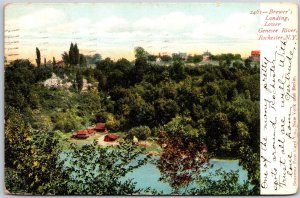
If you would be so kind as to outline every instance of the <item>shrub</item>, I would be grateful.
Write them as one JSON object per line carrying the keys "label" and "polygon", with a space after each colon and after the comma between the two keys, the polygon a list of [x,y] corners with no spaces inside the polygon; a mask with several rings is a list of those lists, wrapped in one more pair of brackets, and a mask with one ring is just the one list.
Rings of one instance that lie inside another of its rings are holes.
{"label": "shrub", "polygon": [[131,128],[129,132],[128,133],[127,137],[128,139],[132,139],[135,135],[139,140],[145,140],[151,135],[151,131],[149,127],[147,126],[141,126],[137,127]]}

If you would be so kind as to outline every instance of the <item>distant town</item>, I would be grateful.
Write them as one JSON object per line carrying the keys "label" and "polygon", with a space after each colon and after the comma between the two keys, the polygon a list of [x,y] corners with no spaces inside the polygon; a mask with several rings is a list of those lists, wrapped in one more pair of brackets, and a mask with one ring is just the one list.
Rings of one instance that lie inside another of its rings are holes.
{"label": "distant town", "polygon": [[[233,54],[229,53],[229,54],[214,55],[208,51],[207,51],[200,55],[195,54],[193,55],[182,52],[174,53],[170,55],[166,53],[160,53],[157,55],[148,55],[148,62],[151,63],[160,65],[169,66],[174,62],[172,61],[180,59],[188,66],[199,66],[208,64],[218,66],[222,64],[222,61],[224,61],[224,57],[229,57],[227,58],[234,60],[230,62],[231,66],[237,63],[245,64],[245,66],[251,66],[258,65],[260,61],[260,50],[253,50],[249,56],[243,60],[239,54]],[[96,68],[96,63],[102,60],[102,56],[97,53],[93,55],[85,55],[86,63],[87,67],[92,68]],[[62,60],[55,62],[56,66],[63,68],[65,67],[65,62]],[[47,61],[45,60],[44,64],[49,65],[53,65],[53,61]],[[220,59],[223,59],[221,62]]]}

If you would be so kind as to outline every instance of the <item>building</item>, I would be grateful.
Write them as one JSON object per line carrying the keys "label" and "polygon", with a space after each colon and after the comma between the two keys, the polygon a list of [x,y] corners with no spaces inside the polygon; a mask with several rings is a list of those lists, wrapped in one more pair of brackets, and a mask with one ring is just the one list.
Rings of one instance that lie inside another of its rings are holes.
{"label": "building", "polygon": [[104,140],[106,142],[112,142],[118,139],[120,137],[118,135],[114,134],[107,134],[109,135],[105,135]]}
{"label": "building", "polygon": [[61,67],[59,68],[64,68],[65,66],[64,61],[61,60],[61,61],[56,62],[56,66]]}
{"label": "building", "polygon": [[78,131],[75,135],[71,136],[74,138],[83,139],[87,139],[89,136],[89,134],[87,130],[81,130],[83,131]]}
{"label": "building", "polygon": [[260,62],[260,51],[258,50],[254,51],[251,51],[251,55],[250,58],[255,62]]}
{"label": "building", "polygon": [[107,129],[105,123],[97,123],[94,129],[95,131],[100,132],[107,132]]}
{"label": "building", "polygon": [[85,92],[86,92],[91,88],[94,86],[90,83],[88,83],[86,79],[83,79],[83,83],[82,90],[80,91]]}
{"label": "building", "polygon": [[211,53],[207,51],[205,52],[204,52],[202,56],[202,60],[203,62],[207,62],[211,60]]}
{"label": "building", "polygon": [[52,73],[52,74],[51,78],[47,79],[43,82],[44,87],[48,88],[49,89],[69,89],[72,85],[72,83],[70,82],[65,82],[67,79],[68,78],[62,79],[56,75],[54,74],[56,73]]}
{"label": "building", "polygon": [[92,133],[96,132],[94,128],[89,128],[85,130],[89,133],[87,134],[92,134]]}

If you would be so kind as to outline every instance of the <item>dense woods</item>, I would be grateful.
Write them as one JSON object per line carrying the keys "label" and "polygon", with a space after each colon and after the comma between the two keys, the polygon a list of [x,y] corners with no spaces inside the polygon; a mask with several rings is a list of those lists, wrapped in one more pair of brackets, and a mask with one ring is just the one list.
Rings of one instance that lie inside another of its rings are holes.
{"label": "dense woods", "polygon": [[[162,180],[168,182],[176,190],[192,181],[191,174],[199,171],[204,163],[210,158],[239,159],[241,165],[248,171],[249,185],[241,186],[235,183],[224,187],[224,183],[235,180],[237,173],[231,172],[225,180],[215,184],[225,191],[234,194],[259,194],[259,136],[260,132],[259,107],[259,68],[248,59],[244,60],[238,55],[228,54],[216,55],[211,58],[219,62],[219,66],[208,64],[200,66],[188,66],[188,62],[197,62],[201,57],[194,55],[185,60],[174,57],[163,57],[171,65],[157,64],[153,61],[153,56],[140,47],[135,49],[135,61],[130,61],[124,58],[114,61],[109,58],[102,59],[98,54],[94,57],[81,55],[77,44],[71,44],[69,51],[62,54],[65,67],[59,67],[53,57],[53,64],[41,65],[40,52],[36,47],[36,66],[28,60],[15,60],[5,66],[5,151],[6,187],[11,191],[39,194],[139,194],[131,180],[122,185],[118,179],[134,169],[146,163],[147,158],[141,159],[135,167],[128,166],[132,160],[138,158],[138,154],[143,153],[139,149],[125,143],[112,153],[106,148],[101,148],[96,145],[84,145],[85,156],[79,153],[77,145],[67,145],[64,135],[100,122],[105,122],[110,130],[124,132],[127,140],[136,137],[141,140],[152,138],[157,139],[162,149],[161,157],[158,161],[158,166],[162,173]],[[69,150],[68,156],[77,156],[73,162],[81,167],[101,161],[106,168],[99,169],[103,174],[106,170],[105,181],[99,176],[91,175],[87,169],[84,176],[87,188],[71,178],[71,171],[74,167],[65,168],[59,161],[59,155],[67,146]],[[42,84],[54,74],[61,79],[63,83],[72,83],[69,88],[47,87]],[[212,193],[209,188],[186,191],[187,194],[222,194],[223,191]],[[209,178],[201,179],[209,185],[213,185]],[[92,85],[85,89],[85,80]],[[122,166],[115,164],[119,160],[123,160]],[[95,67],[89,66],[92,61]],[[185,173],[186,168],[192,171]],[[232,187],[232,191],[224,190]],[[202,178],[192,178],[197,181]],[[221,176],[226,174],[220,171]]]}

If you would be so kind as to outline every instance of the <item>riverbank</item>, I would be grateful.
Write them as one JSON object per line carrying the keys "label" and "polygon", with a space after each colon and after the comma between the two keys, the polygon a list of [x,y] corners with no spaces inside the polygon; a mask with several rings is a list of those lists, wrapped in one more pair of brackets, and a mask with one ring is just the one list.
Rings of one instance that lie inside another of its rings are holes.
{"label": "riverbank", "polygon": [[[86,139],[80,139],[72,138],[73,133],[68,133],[58,132],[59,137],[63,140],[67,140],[69,143],[73,143],[79,146],[88,145],[93,144],[96,140],[98,145],[105,147],[110,146],[115,146],[119,145],[120,142],[124,140],[125,136],[124,132],[117,131],[119,132],[112,132],[112,134],[116,134],[120,137],[116,140],[111,142],[105,142],[104,139],[105,135],[109,134],[107,133],[96,133],[90,136]],[[150,138],[144,141],[138,141],[136,145],[137,146],[141,148],[145,149],[145,154],[151,156],[160,156],[162,149],[157,143],[154,139]]]}

